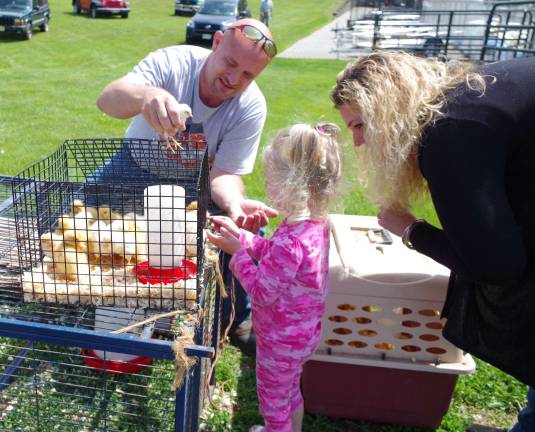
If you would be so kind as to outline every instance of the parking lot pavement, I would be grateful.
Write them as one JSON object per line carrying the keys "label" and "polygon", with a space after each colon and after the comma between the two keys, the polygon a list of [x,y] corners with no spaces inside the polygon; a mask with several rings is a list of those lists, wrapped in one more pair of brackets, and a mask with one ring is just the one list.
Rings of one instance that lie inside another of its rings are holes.
{"label": "parking lot pavement", "polygon": [[307,36],[277,55],[277,57],[288,58],[332,59],[348,59],[356,57],[354,51],[352,57],[346,53],[339,53],[335,51],[336,47],[336,41],[334,29],[338,28],[340,29],[345,27],[350,16],[350,12],[348,11],[338,16],[330,23]]}

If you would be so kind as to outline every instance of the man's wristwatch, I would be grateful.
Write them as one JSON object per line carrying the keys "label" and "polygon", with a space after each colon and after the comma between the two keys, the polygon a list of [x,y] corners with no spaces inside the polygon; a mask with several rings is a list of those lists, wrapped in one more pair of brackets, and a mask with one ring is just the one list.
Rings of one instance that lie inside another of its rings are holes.
{"label": "man's wristwatch", "polygon": [[417,219],[406,227],[403,232],[402,235],[402,243],[410,249],[415,249],[413,244],[411,243],[410,238],[412,232],[417,225],[421,223],[425,223],[425,220],[421,219]]}

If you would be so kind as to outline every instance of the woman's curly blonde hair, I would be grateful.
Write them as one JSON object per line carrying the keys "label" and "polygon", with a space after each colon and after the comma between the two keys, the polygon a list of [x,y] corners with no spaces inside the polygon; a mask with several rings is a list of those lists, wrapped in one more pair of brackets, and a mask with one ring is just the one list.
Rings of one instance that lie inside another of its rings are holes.
{"label": "woman's curly blonde hair", "polygon": [[445,102],[445,93],[466,81],[469,88],[483,94],[485,90],[485,82],[482,76],[472,71],[474,66],[458,62],[446,63],[433,59],[420,58],[407,53],[381,51],[362,56],[350,64],[337,76],[336,83],[331,92],[331,97],[336,107],[347,106],[352,110],[361,113],[364,129],[364,163],[362,168],[370,196],[380,207],[395,209],[407,209],[412,198],[425,191],[426,186],[418,165],[418,147],[424,132],[440,115]]}
{"label": "woman's curly blonde hair", "polygon": [[319,123],[315,125],[296,124],[279,132],[273,141],[264,151],[264,168],[267,193],[274,207],[286,214],[290,220],[319,219],[324,218],[327,214],[329,202],[334,195],[341,176],[341,157],[338,141],[340,130],[336,125],[329,123]]}

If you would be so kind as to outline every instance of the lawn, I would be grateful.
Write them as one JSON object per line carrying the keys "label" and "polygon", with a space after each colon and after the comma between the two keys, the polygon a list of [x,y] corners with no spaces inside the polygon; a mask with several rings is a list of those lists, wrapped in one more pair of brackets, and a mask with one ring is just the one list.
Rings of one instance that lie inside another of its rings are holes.
{"label": "lawn", "polygon": [[[97,110],[95,102],[102,88],[110,81],[128,72],[134,64],[154,49],[184,42],[187,17],[174,17],[173,0],[131,0],[132,12],[129,19],[107,18],[92,20],[87,15],[73,16],[69,0],[51,0],[52,17],[49,34],[36,33],[30,42],[0,37],[0,154],[0,174],[12,174],[51,151],[67,138],[98,137],[121,137],[128,122],[109,118]],[[268,101],[269,113],[262,139],[262,147],[280,128],[295,122],[325,120],[341,123],[328,98],[328,93],[336,74],[345,64],[340,61],[275,59],[258,81]],[[460,377],[449,412],[438,430],[442,432],[460,432],[471,422],[508,427],[526,398],[524,385],[480,361],[476,375]],[[246,431],[251,424],[259,422],[254,384],[254,360],[241,355],[231,346],[225,350],[217,371],[218,392],[228,402],[218,410],[208,410],[205,417],[206,429],[212,431]],[[342,4],[342,0],[323,2],[315,0],[286,0],[275,4],[272,29],[281,50],[329,20],[332,12]],[[357,169],[346,133],[344,183],[333,212],[356,214],[374,214],[376,210],[366,199],[354,179]],[[401,432],[416,431],[410,428],[306,416],[304,430],[312,432],[348,431]],[[261,165],[258,161],[255,174],[245,178],[248,195],[260,199],[264,197]],[[425,203],[417,209],[417,215],[436,222],[431,206]],[[258,14],[258,0],[249,2],[254,15]]]}

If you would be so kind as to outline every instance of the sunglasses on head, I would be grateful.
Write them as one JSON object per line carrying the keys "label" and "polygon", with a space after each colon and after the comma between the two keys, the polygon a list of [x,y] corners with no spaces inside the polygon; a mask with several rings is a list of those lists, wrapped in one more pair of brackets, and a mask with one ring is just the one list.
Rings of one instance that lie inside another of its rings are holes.
{"label": "sunglasses on head", "polygon": [[262,48],[269,58],[273,58],[277,53],[277,49],[274,41],[265,36],[260,30],[255,27],[251,25],[239,25],[241,26],[231,27],[228,30],[236,29],[241,31],[242,34],[250,40],[256,43],[259,42],[264,41]]}

